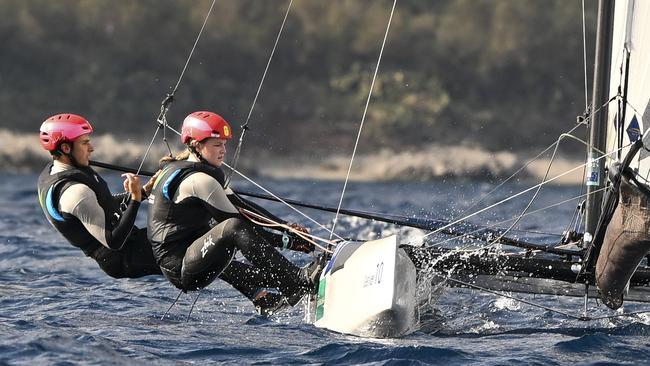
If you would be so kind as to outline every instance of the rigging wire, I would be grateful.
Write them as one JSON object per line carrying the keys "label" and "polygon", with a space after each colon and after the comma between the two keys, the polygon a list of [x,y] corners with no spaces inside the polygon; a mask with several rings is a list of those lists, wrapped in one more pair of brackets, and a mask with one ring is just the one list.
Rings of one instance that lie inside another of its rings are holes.
{"label": "rigging wire", "polygon": [[184,291],[180,290],[179,293],[176,298],[172,303],[167,310],[163,315],[161,318],[161,320],[164,320],[165,317],[169,312],[175,304],[176,304],[180,297],[183,292]]}
{"label": "rigging wire", "polygon": [[[253,102],[249,111],[246,121],[242,127],[243,131],[240,137],[232,167],[224,163],[225,166],[229,167],[231,171],[227,178],[226,187],[234,171],[267,193],[276,198],[292,209],[327,231],[330,231],[318,222],[282,200],[271,192],[241,173],[235,169],[241,149],[245,132],[250,119],[273,57],[293,2],[293,0],[290,0],[279,31],[259,85]],[[153,143],[161,127],[163,128],[163,134],[169,129],[180,136],[180,132],[176,130],[167,123],[166,118],[166,114],[175,94],[178,89],[206,25],[215,4],[217,0],[213,0],[204,20],[178,79],[171,93],[167,95],[162,104],[160,113],[158,117],[158,126],[137,170],[136,175],[140,172]],[[340,240],[345,239],[337,235]],[[330,234],[330,241],[332,237]]]}
{"label": "rigging wire", "polygon": [[[537,188],[538,186],[550,183],[576,170],[581,168],[587,164],[591,164],[593,162],[586,162],[586,163],[579,165],[550,179],[543,183],[538,184],[522,191],[514,195],[512,195],[482,209],[464,217],[456,220],[423,236],[422,239],[426,238],[426,237],[437,233],[459,223],[488,210],[500,205],[513,199],[532,190]],[[593,160],[594,161],[598,161],[614,153],[616,153],[621,149],[617,149],[612,151]],[[629,144],[621,148],[622,149],[630,146],[632,144]]]}
{"label": "rigging wire", "polygon": [[[560,142],[557,139],[555,142],[547,147],[537,155],[529,160],[521,167],[511,175],[491,190],[483,195],[475,202],[470,206],[463,211],[462,214],[465,214],[480,204],[492,194],[501,188],[501,187],[520,173],[527,167],[542,156],[542,155],[555,146]],[[570,134],[577,129],[581,125],[577,125],[567,132],[567,134]]]}
{"label": "rigging wire", "polygon": [[214,7],[216,0],[213,0],[209,9],[205,17],[201,27],[193,45],[186,61],[176,84],[172,91],[171,95],[173,96],[177,90],[185,73],[191,59],[205,27]]}
{"label": "rigging wire", "polygon": [[145,153],[141,161],[138,169],[136,175],[138,175],[147,157],[154,140],[161,128],[163,128],[163,139],[168,149],[171,157],[171,149],[166,139],[166,128],[169,128],[166,118],[166,115],[174,99],[175,94],[179,87],[199,41],[217,0],[213,0],[203,22],[188,56],[175,85],[171,92],[167,94],[161,105],[159,116],[157,118],[157,127],[150,144]]}
{"label": "rigging wire", "polygon": [[[586,29],[586,19],[585,2],[586,1],[582,0],[582,32],[583,54],[584,89],[585,95],[585,101],[584,120],[587,121],[590,117],[590,111],[589,113],[590,106],[588,94],[588,85],[587,62],[587,52]],[[584,166],[581,181],[579,182],[580,188],[580,194],[584,193],[586,189],[586,185],[582,183],[586,181],[587,166]],[[589,157],[589,153],[590,149],[586,149],[584,155],[584,161],[587,161]],[[565,231],[569,232],[571,226],[571,222],[567,227]],[[577,232],[579,225],[574,226],[574,231]],[[576,221],[580,215],[576,215]],[[590,125],[587,125],[587,132],[588,130]]]}
{"label": "rigging wire", "polygon": [[197,292],[197,296],[196,297],[192,303],[191,307],[188,313],[186,320],[186,322],[189,322],[191,314],[198,299],[201,293],[200,290],[201,290],[200,288]]}
{"label": "rigging wire", "polygon": [[587,57],[586,34],[586,21],[585,2],[586,1],[582,0],[582,25],[583,47],[583,61],[584,81],[585,103],[585,111],[588,111],[589,107],[588,90],[587,61]]}
{"label": "rigging wire", "polygon": [[[540,184],[533,196],[530,200],[527,205],[517,219],[511,224],[509,228],[504,231],[498,238],[494,240],[492,244],[496,243],[512,230],[524,215],[528,209],[529,209],[541,190],[543,184],[546,180],[550,171],[551,167],[553,163],[559,147],[561,140],[565,138],[571,138],[576,140],[588,146],[590,145],[581,139],[572,135],[568,134],[561,134],[558,138],[555,144],[555,148],[553,152],[548,166]],[[602,154],[605,154],[601,150],[594,147],[591,148]],[[583,193],[581,190],[581,194]]]}
{"label": "rigging wire", "polygon": [[344,183],[338,205],[338,208],[333,221],[332,228],[330,232],[330,240],[334,234],[336,225],[338,220],[339,213],[345,193],[351,170],[358,145],[365,120],[369,104],[380,65],[382,57],[392,20],[397,0],[394,0],[385,32],[380,51],[377,61],[368,95],[365,105],[364,110],[355,143]]}
{"label": "rigging wire", "polygon": [[[561,141],[558,139],[552,144],[547,147],[533,158],[528,160],[525,164],[510,176],[504,180],[490,191],[480,197],[476,202],[466,209],[461,213],[464,214],[475,207],[482,202],[488,197],[502,187],[506,183],[512,179],[518,174],[522,172],[525,168],[535,161],[542,155],[552,148]],[[580,122],[570,130],[562,135],[569,135],[575,131],[579,126],[586,125],[591,118],[591,115],[588,115],[584,120]],[[612,102],[617,99],[618,95],[611,98],[611,99],[607,101],[596,110],[593,112],[595,113],[599,111],[603,108],[608,105]],[[588,146],[590,146],[582,140],[576,138],[577,140],[582,142]],[[602,153],[599,149],[598,151]]]}
{"label": "rigging wire", "polygon": [[[463,234],[462,236],[449,238],[429,245],[430,246],[438,246],[445,243],[450,241],[455,240],[466,238],[471,238],[471,235],[487,229],[492,229],[497,228],[498,225],[514,220],[514,217],[508,219],[497,222],[492,225],[477,229],[473,231]],[[603,187],[590,193],[583,193],[582,195],[574,197],[555,203],[533,211],[526,213],[524,216],[532,215],[541,212],[545,211],[551,208],[556,207],[575,200],[580,198],[587,197],[588,195],[603,191],[607,189],[607,187]],[[560,234],[551,234],[556,235],[560,236]]]}
{"label": "rigging wire", "polygon": [[517,225],[523,216],[526,212],[531,206],[537,197],[542,188],[542,184],[544,183],[547,178],[559,147],[559,141],[563,138],[563,134],[558,138],[558,142],[555,144],[555,148],[552,155],[548,166],[540,184],[532,197],[522,212],[507,229],[496,238],[490,245],[494,244],[498,242],[509,232]]}
{"label": "rigging wire", "polygon": [[[139,165],[135,174],[139,175],[142,170],[144,163],[146,159],[160,130],[160,128],[156,128],[156,129],[147,148],[143,157]],[[170,153],[171,156],[171,149],[169,149]],[[167,143],[167,147],[169,148],[169,146]]]}
{"label": "rigging wire", "polygon": [[[491,243],[485,247],[489,247],[495,244],[503,238],[508,231],[510,231],[514,226],[520,219],[521,217],[525,216],[525,213],[532,203],[540,189],[543,184],[548,183],[545,180],[547,176],[550,169],[550,164],[552,164],[552,159],[543,180],[542,181],[538,186],[537,192],[536,192],[534,197],[531,200],[520,216],[519,218],[515,218],[504,221],[507,222],[512,220],[516,220],[506,231],[505,233],[503,233],[496,239]],[[562,134],[554,145],[556,146],[553,156],[555,156],[559,142],[565,137],[572,138],[588,146],[590,145],[586,142],[572,135],[568,134]],[[599,159],[606,155],[608,158],[611,153],[606,154],[600,150],[592,147],[595,150],[600,153],[604,155],[599,158]],[[444,242],[451,240],[459,238],[453,238],[442,241]],[[422,238],[424,238],[429,235],[434,233],[429,233]],[[481,230],[476,230],[470,233],[471,234]],[[580,196],[577,197],[582,197],[582,191]],[[442,229],[438,229],[438,230],[442,230],[445,228],[440,228]],[[575,168],[571,170],[575,170],[577,168]],[[454,223],[450,224],[454,226]],[[602,190],[597,190],[600,191]]]}
{"label": "rigging wire", "polygon": [[[248,124],[251,117],[266,76],[278,44],[291,8],[294,0],[290,0],[289,4],[286,11],[279,31],[261,79],[260,83],[258,87],[252,104],[244,124],[241,126],[242,130],[231,164],[234,170],[237,166],[245,134],[248,130]],[[232,171],[226,176],[225,187],[228,187],[232,177]]]}
{"label": "rigging wire", "polygon": [[[359,211],[347,209],[341,209],[341,214],[352,217],[356,217],[368,220],[372,220],[398,226],[417,228],[423,228],[406,222],[415,218],[411,216],[396,215],[377,212],[373,212]],[[320,211],[335,212],[337,208],[332,208],[293,200],[285,198],[285,201],[296,206],[314,209]],[[251,197],[265,200],[276,201],[273,197],[251,192],[239,191],[235,191],[235,193]],[[561,234],[551,233],[536,230],[514,229],[511,231],[547,235],[556,235],[561,236]],[[449,221],[435,219],[431,219],[438,223],[446,223]],[[472,224],[472,226],[481,226],[477,224]],[[504,228],[498,228],[504,230]]]}

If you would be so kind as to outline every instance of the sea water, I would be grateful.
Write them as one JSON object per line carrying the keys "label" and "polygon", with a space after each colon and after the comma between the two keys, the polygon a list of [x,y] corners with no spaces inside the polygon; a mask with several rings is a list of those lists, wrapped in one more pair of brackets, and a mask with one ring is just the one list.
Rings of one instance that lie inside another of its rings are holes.
{"label": "sea water", "polygon": [[[0,182],[0,364],[80,364],[84,365],[183,364],[223,363],[228,364],[540,364],[646,364],[650,358],[650,316],[581,322],[509,299],[469,289],[445,289],[441,294],[433,292],[435,311],[426,328],[401,339],[371,339],[348,336],[317,328],[306,322],[302,307],[296,307],[269,319],[257,316],[249,302],[219,279],[201,293],[188,319],[189,310],[197,294],[183,294],[165,319],[160,319],[178,294],[177,290],[162,278],[154,276],[137,279],[112,279],[103,274],[94,262],[68,244],[47,223],[37,203],[36,175],[27,175],[5,175]],[[349,183],[342,205],[347,208],[412,216],[449,219],[463,217],[531,186],[534,182],[512,182],[474,207],[479,198],[494,187],[489,181],[438,181],[421,182]],[[556,241],[571,219],[577,200],[524,218],[511,236],[548,242]],[[337,206],[343,182],[269,180],[259,177],[258,182],[275,193],[285,197],[330,206]],[[337,233],[342,236],[369,239],[398,232],[404,237],[417,237],[426,232],[412,229],[403,230],[378,222],[342,217],[337,224]],[[469,219],[476,224],[497,223],[521,212],[531,196],[523,195]],[[549,186],[543,189],[530,211],[580,195],[580,186]],[[512,294],[530,301],[578,315],[582,312],[582,299]],[[262,202],[267,208],[281,216],[309,227],[316,234],[327,237],[327,233],[301,214],[280,204]],[[331,227],[334,214],[300,209],[303,213],[318,223]],[[615,314],[590,300],[589,307],[593,315]],[[307,255],[285,252],[297,264],[306,264],[311,259]],[[119,176],[107,174],[108,180],[116,191],[120,186]],[[644,304],[627,304],[625,311],[650,309]],[[250,184],[235,181],[235,188],[254,190]],[[141,214],[137,222],[143,226],[145,216]]]}

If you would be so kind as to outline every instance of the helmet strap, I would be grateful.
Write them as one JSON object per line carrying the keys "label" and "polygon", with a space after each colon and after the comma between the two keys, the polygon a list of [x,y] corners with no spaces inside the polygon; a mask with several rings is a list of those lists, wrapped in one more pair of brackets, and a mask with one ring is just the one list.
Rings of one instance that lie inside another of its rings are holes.
{"label": "helmet strap", "polygon": [[61,148],[62,144],[58,146],[56,151],[58,151],[61,155],[66,156],[69,160],[72,166],[76,167],[77,168],[84,168],[79,165],[77,160],[76,159],[73,154],[74,145],[73,143],[65,142],[66,143],[70,146],[70,152],[68,153],[64,152]]}
{"label": "helmet strap", "polygon": [[[203,157],[196,148],[196,146],[190,141],[191,142],[187,144],[188,148],[199,160],[202,163],[210,165],[208,161],[204,158]],[[195,143],[199,143],[198,141]]]}

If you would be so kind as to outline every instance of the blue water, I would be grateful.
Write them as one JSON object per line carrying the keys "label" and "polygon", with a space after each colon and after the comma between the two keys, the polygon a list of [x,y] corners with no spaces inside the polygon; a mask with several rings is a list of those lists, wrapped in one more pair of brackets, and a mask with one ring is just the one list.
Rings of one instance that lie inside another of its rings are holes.
{"label": "blue water", "polygon": [[[8,175],[0,183],[0,364],[99,364],[103,365],[162,364],[470,364],[506,365],[511,364],[573,364],[590,365],[613,364],[648,364],[650,357],[650,316],[584,323],[489,294],[467,289],[447,289],[436,302],[437,315],[432,327],[400,339],[377,340],[341,335],[317,328],[303,321],[303,308],[295,308],[272,319],[257,317],[248,302],[220,280],[202,292],[188,322],[186,318],[195,294],[183,295],[166,320],[159,320],[178,292],[161,277],[115,280],[104,275],[94,263],[64,241],[46,222],[37,204],[34,175]],[[355,183],[348,185],[344,207],[400,214],[449,218],[458,215],[492,187],[488,182],[457,181],[415,183]],[[281,195],[336,206],[342,185],[337,182],[275,181],[260,179],[264,186]],[[562,231],[575,207],[574,203],[549,209],[546,213],[526,217],[520,228],[548,234],[516,232],[521,237],[535,236],[548,242],[556,239],[550,234]],[[338,226],[340,234],[366,238],[394,233],[395,227],[353,219],[341,219]],[[524,295],[518,296],[577,315],[581,310],[582,299]],[[579,187],[562,186],[546,188],[532,209],[546,206],[579,194]],[[527,201],[519,198],[472,220],[476,222],[495,222],[519,212]],[[276,204],[268,204],[272,211],[313,228],[314,224],[287,208]],[[531,185],[516,182],[488,201],[494,202]],[[318,222],[331,224],[332,214],[304,211]],[[591,300],[592,315],[611,314]],[[300,265],[309,261],[308,255],[287,254]],[[644,305],[630,304],[624,308],[628,311],[644,309]],[[118,177],[109,175],[111,184],[118,189]],[[252,188],[240,182],[239,187]]]}

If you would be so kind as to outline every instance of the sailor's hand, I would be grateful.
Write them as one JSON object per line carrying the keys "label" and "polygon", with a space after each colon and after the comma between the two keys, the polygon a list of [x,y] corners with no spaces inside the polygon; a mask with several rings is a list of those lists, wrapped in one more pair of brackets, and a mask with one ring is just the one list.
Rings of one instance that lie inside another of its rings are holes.
{"label": "sailor's hand", "polygon": [[294,230],[297,231],[307,234],[309,234],[309,230],[305,227],[299,224],[295,223],[291,223],[287,225]]}
{"label": "sailor's hand", "polygon": [[142,188],[141,184],[140,179],[137,175],[130,173],[126,173],[121,176],[125,178],[123,184],[125,191],[131,193],[131,199],[139,202],[142,201]]}
{"label": "sailor's hand", "polygon": [[162,170],[158,170],[149,180],[143,187],[143,189],[145,193],[146,197],[150,195],[154,185]]}
{"label": "sailor's hand", "polygon": [[305,227],[295,223],[289,224],[289,226],[294,230],[289,247],[291,250],[303,252],[308,254],[313,252],[315,249],[315,245],[305,238],[309,237],[306,235],[299,235],[299,233],[309,234],[309,230]]}

